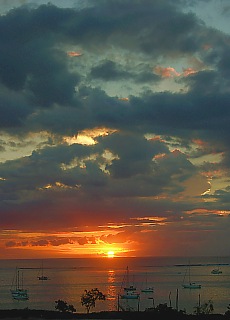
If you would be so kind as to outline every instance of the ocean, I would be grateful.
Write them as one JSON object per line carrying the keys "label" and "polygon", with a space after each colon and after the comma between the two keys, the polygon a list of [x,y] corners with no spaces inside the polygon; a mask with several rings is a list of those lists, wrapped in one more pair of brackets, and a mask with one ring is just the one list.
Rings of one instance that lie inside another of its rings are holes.
{"label": "ocean", "polygon": [[[106,301],[96,301],[96,307],[91,311],[117,310],[118,304],[118,299],[127,266],[129,270],[130,280],[140,291],[146,283],[154,288],[154,293],[140,293],[140,300],[129,300],[119,301],[123,308],[144,310],[163,303],[176,309],[177,301],[179,310],[184,310],[188,313],[192,313],[199,302],[203,304],[211,300],[214,305],[214,313],[225,313],[230,303],[230,257],[217,257],[195,257],[191,258],[165,257],[123,258],[112,258],[43,259],[43,261],[34,259],[26,260],[0,260],[0,309],[21,309],[25,308],[47,310],[55,310],[55,301],[61,299],[74,306],[78,312],[85,312],[80,300],[84,290],[89,290],[93,288],[97,288],[106,295]],[[23,273],[23,283],[29,294],[29,301],[17,301],[12,299],[10,291],[16,268],[20,268]],[[183,289],[182,284],[190,260],[191,280],[201,283],[201,289]],[[210,272],[220,264],[222,274],[214,274]],[[38,280],[41,270],[43,264],[43,273],[49,280]]]}

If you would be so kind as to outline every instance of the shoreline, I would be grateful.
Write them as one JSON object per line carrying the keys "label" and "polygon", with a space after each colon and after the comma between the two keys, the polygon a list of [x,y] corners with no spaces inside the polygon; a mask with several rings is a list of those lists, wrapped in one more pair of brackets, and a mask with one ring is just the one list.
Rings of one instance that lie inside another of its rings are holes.
{"label": "shoreline", "polygon": [[199,318],[200,319],[212,320],[229,319],[229,315],[221,314],[202,314],[198,315],[194,314],[184,314],[183,312],[172,309],[164,310],[159,312],[155,310],[143,311],[104,311],[100,312],[80,313],[72,313],[56,311],[48,310],[38,310],[30,309],[24,308],[26,309],[18,309],[0,310],[0,319],[7,320],[21,320],[25,319],[36,320],[46,319],[55,320],[69,319],[88,320],[100,320],[104,319],[111,320],[151,320],[162,320],[162,319],[166,320],[171,319],[182,320]]}

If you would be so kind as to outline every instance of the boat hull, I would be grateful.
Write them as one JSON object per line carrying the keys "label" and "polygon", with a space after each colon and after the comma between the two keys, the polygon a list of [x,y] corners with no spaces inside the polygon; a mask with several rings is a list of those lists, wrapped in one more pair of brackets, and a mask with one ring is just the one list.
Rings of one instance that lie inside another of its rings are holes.
{"label": "boat hull", "polygon": [[122,290],[124,290],[122,294],[120,295],[121,299],[138,299],[140,295],[136,290],[137,289],[133,286],[129,286],[131,287],[127,287]]}
{"label": "boat hull", "polygon": [[150,288],[145,288],[147,289],[142,289],[141,292],[146,293],[153,293],[154,291],[154,290]]}
{"label": "boat hull", "polygon": [[38,276],[38,280],[48,280],[48,277],[46,276]]}
{"label": "boat hull", "polygon": [[27,300],[29,299],[28,295],[27,290],[22,290],[18,289],[20,290],[11,290],[11,294],[13,299],[18,300]]}
{"label": "boat hull", "polygon": [[120,295],[121,299],[138,299],[139,298],[139,294],[124,294]]}
{"label": "boat hull", "polygon": [[222,271],[218,269],[214,269],[210,272],[213,274],[222,274]]}
{"label": "boat hull", "polygon": [[199,284],[191,283],[189,284],[183,284],[182,287],[186,289],[201,289],[201,285]]}

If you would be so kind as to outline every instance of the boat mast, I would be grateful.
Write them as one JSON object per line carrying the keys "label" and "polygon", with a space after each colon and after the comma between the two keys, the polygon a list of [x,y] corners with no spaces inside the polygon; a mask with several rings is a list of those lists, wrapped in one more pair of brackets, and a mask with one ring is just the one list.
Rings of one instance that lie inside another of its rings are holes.
{"label": "boat mast", "polygon": [[126,281],[126,286],[129,287],[129,270],[127,265]]}
{"label": "boat mast", "polygon": [[190,260],[189,259],[189,264],[188,268],[189,268],[188,270],[189,274],[189,284],[191,284],[191,280],[190,271]]}
{"label": "boat mast", "polygon": [[20,283],[19,280],[20,282],[19,273],[19,269],[17,269],[16,280],[16,288],[18,291],[20,287]]}

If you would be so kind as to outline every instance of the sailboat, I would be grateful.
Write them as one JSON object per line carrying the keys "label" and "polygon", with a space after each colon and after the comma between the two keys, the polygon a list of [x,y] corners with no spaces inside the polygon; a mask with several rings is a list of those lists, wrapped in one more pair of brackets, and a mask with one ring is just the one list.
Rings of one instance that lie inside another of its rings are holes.
{"label": "sailboat", "polygon": [[40,273],[37,278],[39,279],[37,280],[48,280],[48,277],[44,275],[43,270],[43,262],[42,260],[42,265],[40,271]]}
{"label": "sailboat", "polygon": [[148,286],[147,281],[147,274],[146,276],[145,286],[141,291],[141,292],[146,293],[153,293],[154,291],[154,290],[153,286]]}
{"label": "sailboat", "polygon": [[220,268],[218,267],[219,268],[215,268],[210,272],[213,274],[222,274],[222,272]]}
{"label": "sailboat", "polygon": [[23,273],[19,271],[21,270],[18,268],[16,268],[16,270],[12,285],[11,294],[13,299],[18,300],[28,300],[29,298],[27,290],[23,288]]}
{"label": "sailboat", "polygon": [[217,261],[217,268],[214,268],[211,272],[211,274],[222,274],[222,271],[219,266],[219,264]]}
{"label": "sailboat", "polygon": [[[188,268],[186,270],[184,278],[182,285],[183,288],[188,289],[199,289],[201,288],[201,284],[195,283],[197,282],[193,282],[191,281],[190,268],[190,264],[189,262]],[[185,281],[186,278],[188,272],[188,281],[186,284]]]}
{"label": "sailboat", "polygon": [[129,270],[127,266],[126,271],[126,273],[124,277],[123,283],[125,283],[125,287],[123,287],[123,291],[120,295],[121,299],[138,299],[140,295],[137,291],[135,286],[131,285],[130,286],[129,279]]}

